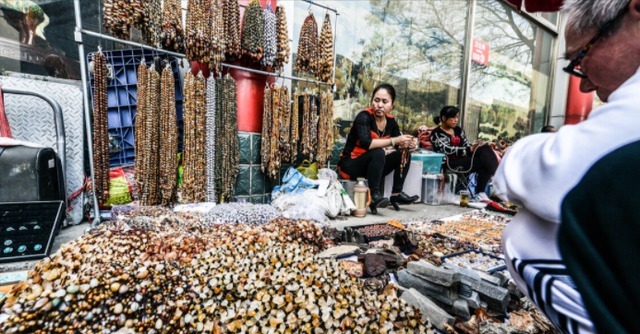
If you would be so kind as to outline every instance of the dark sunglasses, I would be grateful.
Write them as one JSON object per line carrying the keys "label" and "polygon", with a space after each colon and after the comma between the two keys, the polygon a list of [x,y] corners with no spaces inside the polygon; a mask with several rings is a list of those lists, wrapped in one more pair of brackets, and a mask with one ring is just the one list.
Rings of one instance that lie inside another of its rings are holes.
{"label": "dark sunglasses", "polygon": [[616,17],[605,23],[595,36],[588,42],[570,62],[567,66],[563,68],[563,71],[571,75],[581,78],[587,78],[587,75],[582,71],[581,66],[581,61],[587,54],[596,42],[603,36],[609,34],[616,21],[623,16],[626,11],[626,6]]}

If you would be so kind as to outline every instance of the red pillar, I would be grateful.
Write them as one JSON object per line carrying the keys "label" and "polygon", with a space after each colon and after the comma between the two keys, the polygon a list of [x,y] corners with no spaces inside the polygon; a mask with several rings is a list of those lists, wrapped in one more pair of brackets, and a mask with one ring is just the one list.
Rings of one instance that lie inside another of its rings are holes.
{"label": "red pillar", "polygon": [[570,76],[567,98],[567,105],[565,115],[565,120],[564,124],[575,124],[585,120],[592,109],[594,92],[586,93],[581,92],[579,88],[581,79],[574,76]]}

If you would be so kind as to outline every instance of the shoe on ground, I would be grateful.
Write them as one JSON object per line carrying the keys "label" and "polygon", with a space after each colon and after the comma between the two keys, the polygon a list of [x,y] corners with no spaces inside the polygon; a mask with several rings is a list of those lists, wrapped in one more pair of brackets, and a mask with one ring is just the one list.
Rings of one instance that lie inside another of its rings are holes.
{"label": "shoe on ground", "polygon": [[375,194],[373,194],[371,198],[370,208],[372,213],[373,214],[377,214],[377,208],[386,208],[389,204],[389,199],[381,195]]}
{"label": "shoe on ground", "polygon": [[489,196],[484,192],[480,192],[474,196],[474,201],[479,202],[489,203],[493,201],[489,198]]}
{"label": "shoe on ground", "polygon": [[415,195],[414,196],[410,196],[403,192],[402,192],[397,195],[394,195],[390,197],[390,199],[391,203],[404,204],[409,204],[413,203],[419,199],[419,196]]}

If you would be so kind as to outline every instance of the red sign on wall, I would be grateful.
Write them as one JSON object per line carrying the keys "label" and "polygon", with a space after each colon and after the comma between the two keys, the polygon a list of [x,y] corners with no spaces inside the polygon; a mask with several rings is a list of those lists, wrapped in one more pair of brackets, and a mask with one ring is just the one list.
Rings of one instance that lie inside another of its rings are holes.
{"label": "red sign on wall", "polygon": [[489,62],[490,46],[486,43],[473,39],[472,42],[472,49],[471,60],[476,63],[480,65],[487,66]]}

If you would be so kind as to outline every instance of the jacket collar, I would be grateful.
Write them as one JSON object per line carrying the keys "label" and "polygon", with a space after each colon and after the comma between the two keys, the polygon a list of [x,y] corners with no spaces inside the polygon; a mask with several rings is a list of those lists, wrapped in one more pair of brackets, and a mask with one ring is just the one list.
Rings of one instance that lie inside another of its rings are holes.
{"label": "jacket collar", "polygon": [[[368,112],[369,114],[373,116],[374,115],[373,108],[365,108],[364,110]],[[390,113],[386,113],[385,117],[393,119],[394,117]]]}

